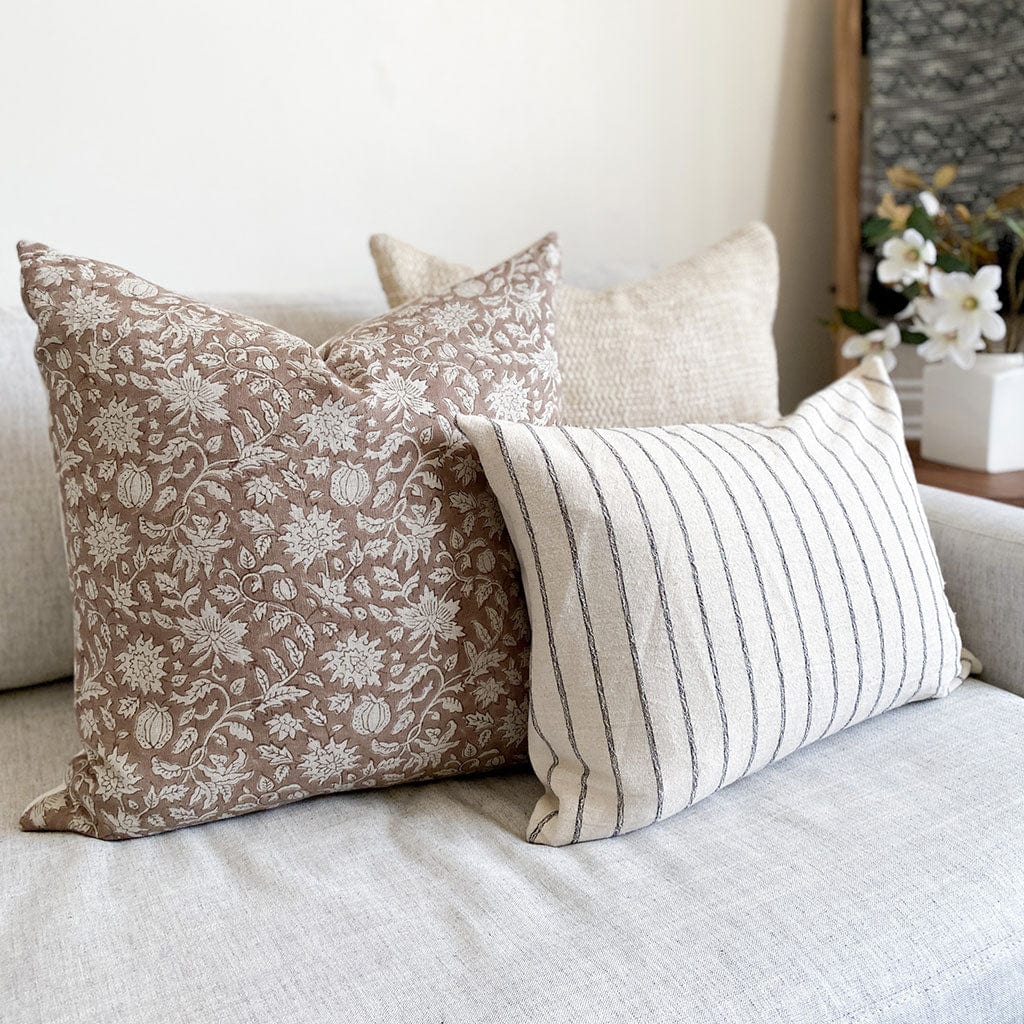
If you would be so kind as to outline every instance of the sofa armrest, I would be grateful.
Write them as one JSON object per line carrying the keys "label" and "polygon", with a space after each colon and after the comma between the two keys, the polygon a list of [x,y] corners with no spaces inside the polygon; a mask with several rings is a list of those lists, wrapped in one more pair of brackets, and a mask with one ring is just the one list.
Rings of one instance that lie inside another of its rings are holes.
{"label": "sofa armrest", "polygon": [[928,486],[919,487],[946,584],[948,598],[959,623],[963,644],[981,660],[983,680],[1024,697],[1024,509]]}

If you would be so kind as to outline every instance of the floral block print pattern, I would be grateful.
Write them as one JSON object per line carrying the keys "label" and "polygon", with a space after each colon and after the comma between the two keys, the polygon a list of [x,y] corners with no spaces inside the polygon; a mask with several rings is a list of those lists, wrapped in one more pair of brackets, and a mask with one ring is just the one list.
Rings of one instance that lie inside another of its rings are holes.
{"label": "floral block print pattern", "polygon": [[21,245],[24,302],[39,328],[37,356],[50,395],[52,440],[61,484],[67,557],[76,617],[75,700],[83,750],[72,760],[64,786],[35,800],[21,819],[24,829],[73,831],[108,839],[134,837],[259,810],[320,794],[486,770],[520,760],[525,752],[528,629],[513,550],[476,454],[453,424],[465,412],[542,424],[557,420],[559,387],[551,297],[560,272],[556,242],[551,236],[490,271],[358,327],[320,348],[253,320],[190,301],[109,264],[64,256],[37,244]]}

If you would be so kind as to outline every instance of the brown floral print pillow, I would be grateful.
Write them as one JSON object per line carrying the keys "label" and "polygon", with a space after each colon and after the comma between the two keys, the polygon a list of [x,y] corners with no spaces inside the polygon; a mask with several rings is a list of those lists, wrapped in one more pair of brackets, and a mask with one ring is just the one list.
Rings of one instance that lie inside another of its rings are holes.
{"label": "brown floral print pillow", "polygon": [[67,560],[76,611],[75,700],[83,750],[72,760],[64,786],[35,800],[22,817],[25,830],[71,830],[106,839],[134,837],[273,807],[313,795],[492,769],[524,757],[528,629],[513,550],[476,454],[453,424],[457,413],[474,413],[546,425],[557,418],[559,385],[551,304],[560,260],[553,236],[491,270],[356,328],[316,350],[305,342],[259,322],[196,303],[106,263],[64,256],[35,243],[20,245],[25,305],[39,327],[37,357],[50,395],[52,440],[61,484]]}

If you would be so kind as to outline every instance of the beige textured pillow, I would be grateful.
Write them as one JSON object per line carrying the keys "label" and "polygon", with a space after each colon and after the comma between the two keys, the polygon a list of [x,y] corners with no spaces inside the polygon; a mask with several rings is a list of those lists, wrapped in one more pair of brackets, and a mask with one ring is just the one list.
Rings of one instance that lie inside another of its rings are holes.
{"label": "beige textured pillow", "polygon": [[676,428],[597,430],[507,424],[470,416],[457,420],[478,450],[519,554],[532,625],[530,757],[545,790],[530,821],[529,840],[554,845],[619,835],[685,809],[720,788],[812,742],[896,706],[949,693],[961,680],[960,641],[906,452],[898,400],[879,359],[874,358],[773,425],[694,425]]}
{"label": "beige textured pillow", "polygon": [[[773,235],[764,224],[752,223],[704,252],[643,281],[596,292],[561,284],[557,292],[558,333],[556,338],[563,378],[563,411],[565,422],[588,426],[641,426],[680,422],[757,421],[778,416],[778,375],[772,328],[778,292],[778,263]],[[469,268],[439,259],[386,235],[374,235],[370,247],[386,297],[393,307],[424,294],[433,294],[472,274]]]}
{"label": "beige textured pillow", "polygon": [[27,244],[20,246],[25,304],[40,330],[36,354],[50,398],[50,432],[58,469],[67,560],[75,614],[75,704],[82,746],[62,787],[37,799],[22,817],[25,829],[70,830],[104,838],[127,838],[264,809],[313,795],[486,770],[521,759],[525,752],[527,625],[514,554],[477,457],[453,424],[457,413],[475,412],[549,424],[558,414],[558,371],[552,343],[558,252],[547,238],[504,263],[433,297],[357,326],[320,349],[274,328],[169,292],[118,267]]}

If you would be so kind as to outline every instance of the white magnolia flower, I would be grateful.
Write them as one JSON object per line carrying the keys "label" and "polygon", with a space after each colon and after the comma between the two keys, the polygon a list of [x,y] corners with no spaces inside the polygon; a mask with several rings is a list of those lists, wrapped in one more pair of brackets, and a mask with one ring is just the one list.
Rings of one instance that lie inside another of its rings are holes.
{"label": "white magnolia flower", "polygon": [[196,658],[197,665],[210,656],[215,666],[223,659],[238,664],[246,664],[252,661],[251,653],[240,644],[247,628],[245,622],[236,622],[225,617],[208,601],[199,616],[179,619],[178,624],[185,636],[194,643],[189,653]]}
{"label": "white magnolia flower", "polygon": [[420,640],[417,649],[426,640],[432,648],[440,640],[448,641],[457,639],[463,635],[463,628],[455,621],[461,609],[458,601],[439,598],[430,588],[423,588],[418,602],[398,611],[397,615],[402,624],[410,631],[410,640]]}
{"label": "white magnolia flower", "polygon": [[944,335],[954,333],[965,347],[983,338],[993,341],[1001,340],[1006,334],[1006,324],[997,312],[1002,307],[997,292],[1001,282],[1001,271],[999,266],[983,266],[974,276],[961,272],[946,273],[937,269],[932,272],[929,284],[933,297],[932,320],[936,333]]}
{"label": "white magnolia flower", "polygon": [[123,455],[129,453],[140,454],[138,440],[141,435],[140,427],[142,420],[134,414],[138,411],[138,406],[129,406],[127,399],[114,398],[90,420],[90,426],[98,444],[108,452]]}
{"label": "white magnolia flower", "polygon": [[883,258],[878,267],[877,274],[879,281],[884,284],[905,286],[915,283],[928,281],[929,269],[935,262],[937,254],[934,243],[925,239],[916,229],[907,229],[901,237],[888,239],[884,244],[882,250]]}
{"label": "white magnolia flower", "polygon": [[918,347],[918,354],[928,362],[939,362],[947,359],[965,369],[969,369],[974,365],[976,352],[984,350],[986,344],[980,338],[973,340],[959,338],[956,332],[939,333],[933,326],[922,323],[921,327],[929,338]]}
{"label": "white magnolia flower", "polygon": [[331,671],[331,682],[360,689],[366,686],[380,686],[385,654],[379,650],[381,640],[371,640],[367,632],[357,633],[353,632],[343,641],[338,642],[334,650],[326,652],[322,658]]}
{"label": "white magnolia flower", "polygon": [[307,751],[300,760],[301,772],[314,783],[323,784],[333,779],[340,780],[343,772],[354,768],[358,765],[360,758],[358,752],[349,746],[348,740],[337,741],[332,739],[325,744],[316,739],[310,738]]}
{"label": "white magnolia flower", "polygon": [[853,359],[861,359],[871,353],[880,354],[887,371],[891,372],[897,361],[893,351],[900,343],[901,337],[900,330],[896,322],[891,322],[884,328],[872,331],[863,335],[853,335],[844,342],[841,351],[844,358]]}
{"label": "white magnolia flower", "polygon": [[164,648],[148,637],[139,637],[127,646],[115,659],[124,684],[134,691],[144,694],[160,692],[163,683],[166,659],[163,655]]}
{"label": "white magnolia flower", "polygon": [[179,377],[170,377],[156,381],[157,389],[167,402],[169,410],[177,414],[171,419],[172,423],[187,416],[190,424],[195,425],[200,417],[215,422],[226,422],[228,414],[221,401],[227,385],[205,378],[191,363]]}
{"label": "white magnolia flower", "polygon": [[927,214],[931,217],[935,217],[941,210],[941,205],[938,199],[931,191],[925,190],[918,194],[918,201]]}
{"label": "white magnolia flower", "polygon": [[521,381],[509,373],[505,373],[501,381],[496,384],[486,398],[486,403],[490,408],[494,418],[518,422],[525,420],[529,414],[529,398],[527,389]]}
{"label": "white magnolia flower", "polygon": [[292,557],[292,565],[302,563],[307,570],[318,558],[323,558],[340,546],[344,535],[344,530],[340,522],[331,518],[330,514],[313,507],[307,514],[300,506],[292,505],[290,515],[292,522],[285,526],[282,533],[287,551]]}
{"label": "white magnolia flower", "polygon": [[84,537],[89,553],[98,567],[103,568],[128,551],[128,531],[116,515],[110,515],[106,511],[99,513],[89,511],[89,524],[84,531]]}
{"label": "white magnolia flower", "polygon": [[355,408],[346,404],[343,399],[325,401],[322,405],[298,417],[298,422],[309,440],[316,444],[319,451],[329,451],[335,455],[343,451],[354,451],[356,438],[359,430],[358,416]]}

